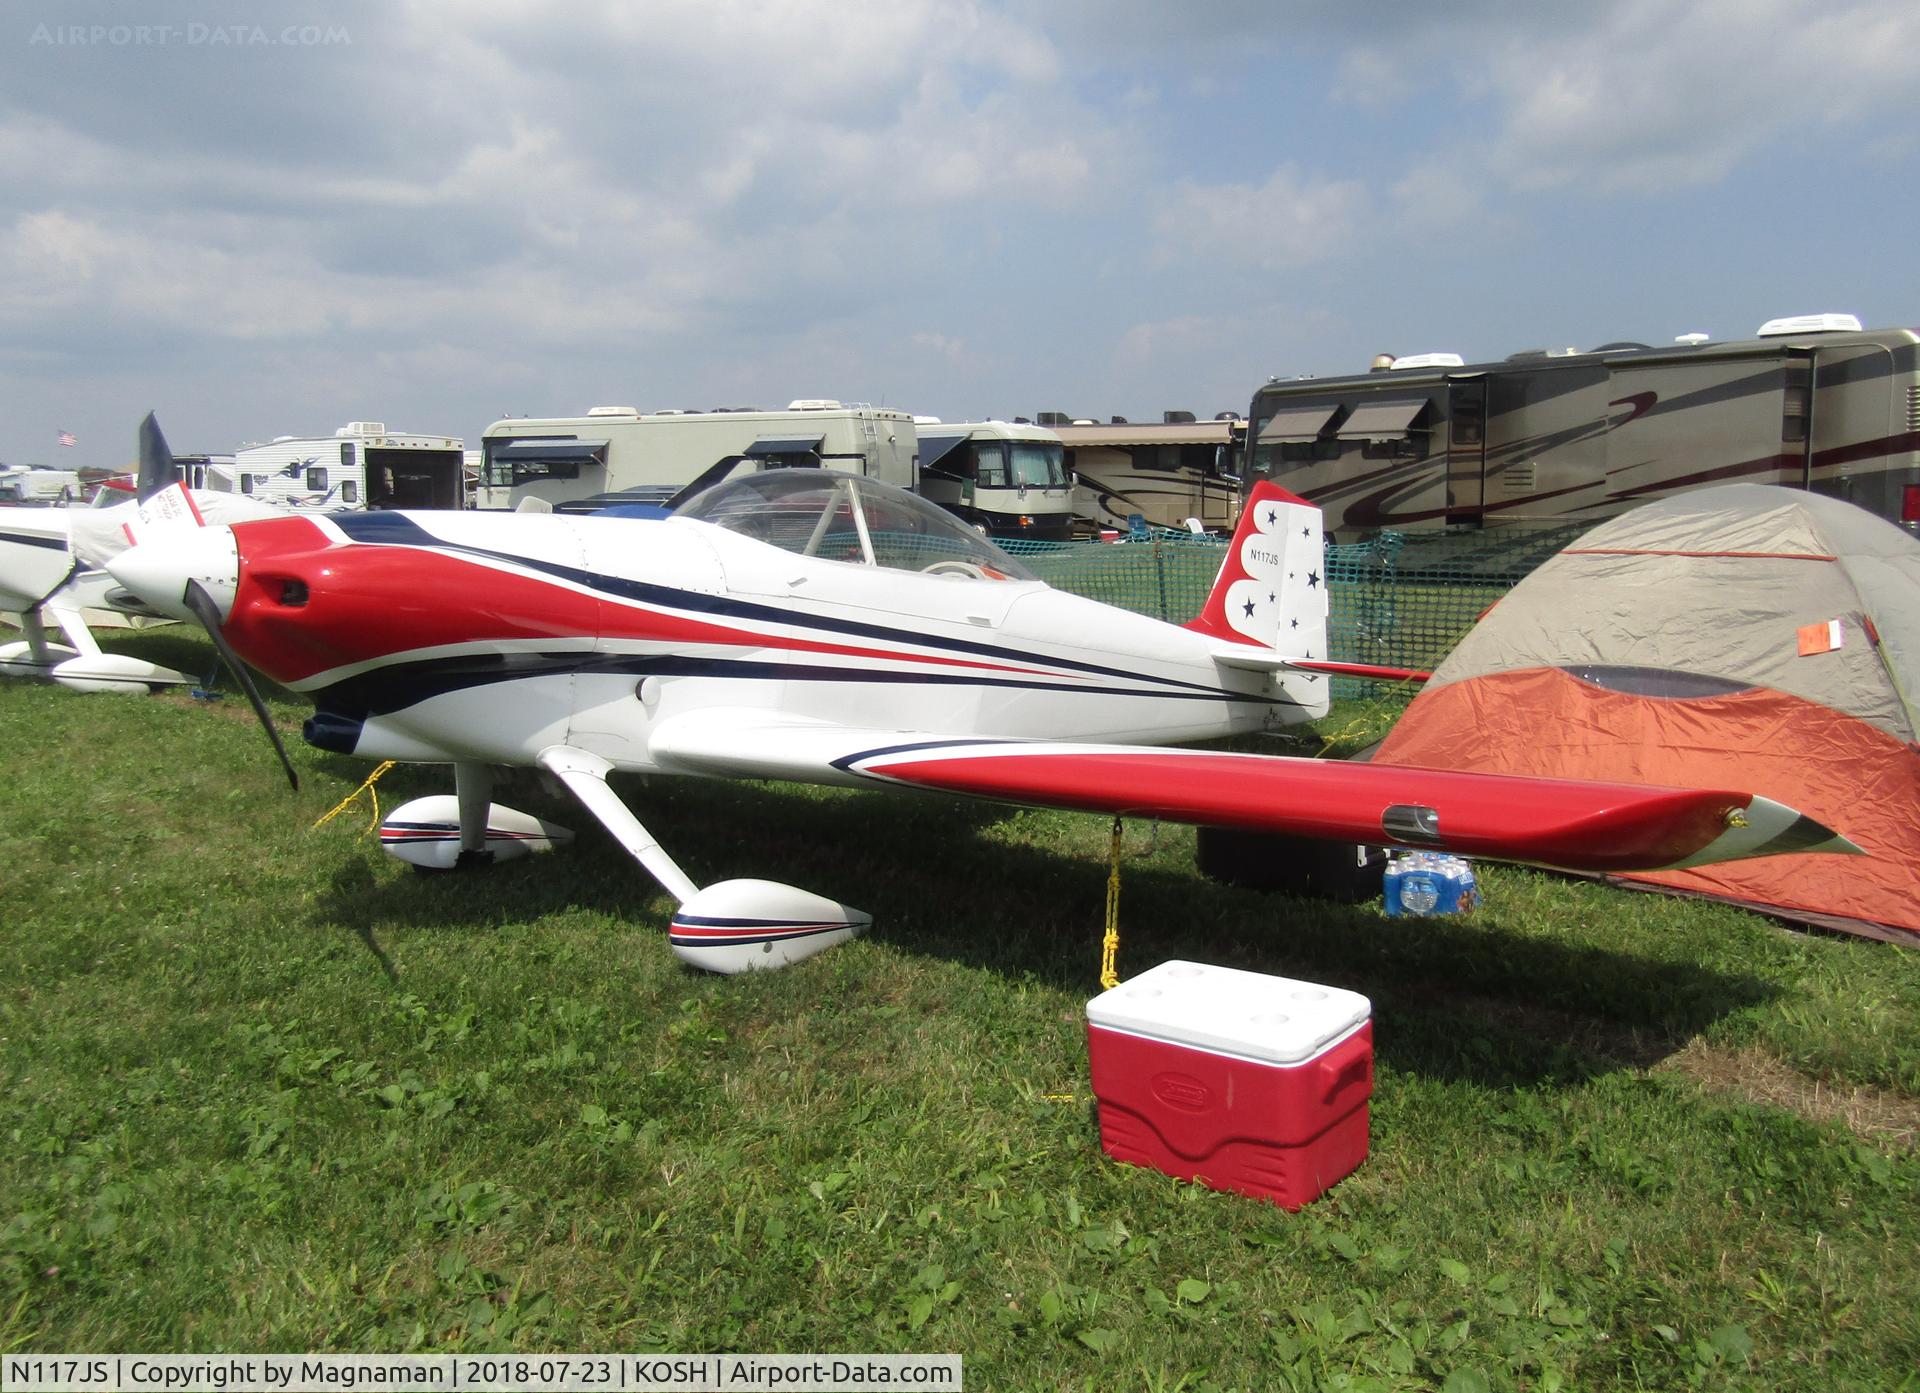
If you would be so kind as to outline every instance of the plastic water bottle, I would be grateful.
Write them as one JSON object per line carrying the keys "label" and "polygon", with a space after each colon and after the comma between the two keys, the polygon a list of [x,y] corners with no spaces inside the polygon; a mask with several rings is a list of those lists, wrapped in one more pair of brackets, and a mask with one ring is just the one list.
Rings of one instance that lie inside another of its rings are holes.
{"label": "plastic water bottle", "polygon": [[1413,851],[1396,853],[1383,874],[1384,908],[1387,915],[1427,916],[1468,912],[1478,903],[1477,885],[1471,863],[1460,857],[1437,852]]}

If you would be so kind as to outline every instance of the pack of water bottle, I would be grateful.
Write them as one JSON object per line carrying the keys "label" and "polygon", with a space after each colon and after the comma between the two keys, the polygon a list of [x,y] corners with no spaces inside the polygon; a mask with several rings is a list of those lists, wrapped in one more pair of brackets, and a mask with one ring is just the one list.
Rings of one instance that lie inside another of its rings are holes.
{"label": "pack of water bottle", "polygon": [[1397,851],[1383,872],[1384,908],[1387,915],[1433,916],[1468,912],[1480,901],[1472,863],[1451,854],[1422,851]]}

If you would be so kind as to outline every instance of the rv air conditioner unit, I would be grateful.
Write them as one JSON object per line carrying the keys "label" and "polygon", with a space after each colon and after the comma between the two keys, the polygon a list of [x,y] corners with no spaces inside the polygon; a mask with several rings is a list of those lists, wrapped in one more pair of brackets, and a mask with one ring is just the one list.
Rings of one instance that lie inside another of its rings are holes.
{"label": "rv air conditioner unit", "polygon": [[383,422],[357,421],[348,423],[335,432],[336,438],[364,437],[377,437],[386,435],[386,427]]}
{"label": "rv air conditioner unit", "polygon": [[788,404],[787,411],[819,411],[843,409],[841,401],[830,399],[795,399]]}
{"label": "rv air conditioner unit", "polygon": [[1860,332],[1863,326],[1857,316],[1840,313],[1825,313],[1778,318],[1765,322],[1757,332],[1757,337],[1766,337],[1839,332]]}
{"label": "rv air conditioner unit", "polygon": [[640,414],[636,407],[614,405],[612,406],[596,406],[589,408],[586,414],[589,418],[596,417],[613,417],[617,416],[634,417]]}
{"label": "rv air conditioner unit", "polygon": [[1460,367],[1464,366],[1464,360],[1458,353],[1441,352],[1410,355],[1397,358],[1390,366],[1390,370]]}

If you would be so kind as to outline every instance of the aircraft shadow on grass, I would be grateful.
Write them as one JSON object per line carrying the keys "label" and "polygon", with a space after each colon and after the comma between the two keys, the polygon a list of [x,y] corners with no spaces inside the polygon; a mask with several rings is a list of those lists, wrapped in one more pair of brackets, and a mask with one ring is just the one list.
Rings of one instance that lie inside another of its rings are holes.
{"label": "aircraft shadow on grass", "polygon": [[[1463,918],[1386,918],[1378,910],[1236,889],[1139,861],[1154,841],[1184,857],[1186,829],[1128,821],[1121,901],[1123,977],[1178,957],[1360,990],[1374,1002],[1376,1055],[1383,1065],[1423,1077],[1510,1088],[1583,1079],[1656,1062],[1723,1017],[1766,1001],[1776,990],[1758,977],[1624,950],[1554,942],[1503,927],[1497,905]],[[670,778],[623,780],[623,793],[662,826],[672,825],[691,872],[723,876],[742,870],[860,887],[875,916],[868,939],[910,953],[1096,995],[1107,873],[1105,819],[1084,817],[1086,855],[1021,844],[995,831],[1022,811],[997,804],[905,794],[826,795],[787,784],[742,785]],[[349,927],[396,981],[382,938],[395,932],[485,934],[502,921],[587,909],[665,937],[672,901],[642,878],[608,834],[589,825],[568,853],[565,875],[539,857],[501,864],[476,877],[445,875],[380,876],[371,852],[343,865],[314,907],[322,921]],[[516,800],[538,816],[563,816],[567,801],[527,778]],[[435,771],[399,769],[382,781],[383,803],[431,786]],[[360,762],[325,755],[318,765],[344,780],[363,777]]]}

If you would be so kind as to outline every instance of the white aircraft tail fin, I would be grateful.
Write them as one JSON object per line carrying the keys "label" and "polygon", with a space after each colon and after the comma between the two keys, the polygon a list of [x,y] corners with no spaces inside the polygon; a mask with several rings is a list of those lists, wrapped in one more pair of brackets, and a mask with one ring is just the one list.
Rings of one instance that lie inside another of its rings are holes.
{"label": "white aircraft tail fin", "polygon": [[1328,605],[1321,509],[1266,481],[1259,481],[1247,499],[1227,555],[1200,616],[1186,627],[1233,643],[1259,645],[1288,658],[1323,659],[1327,658]]}

